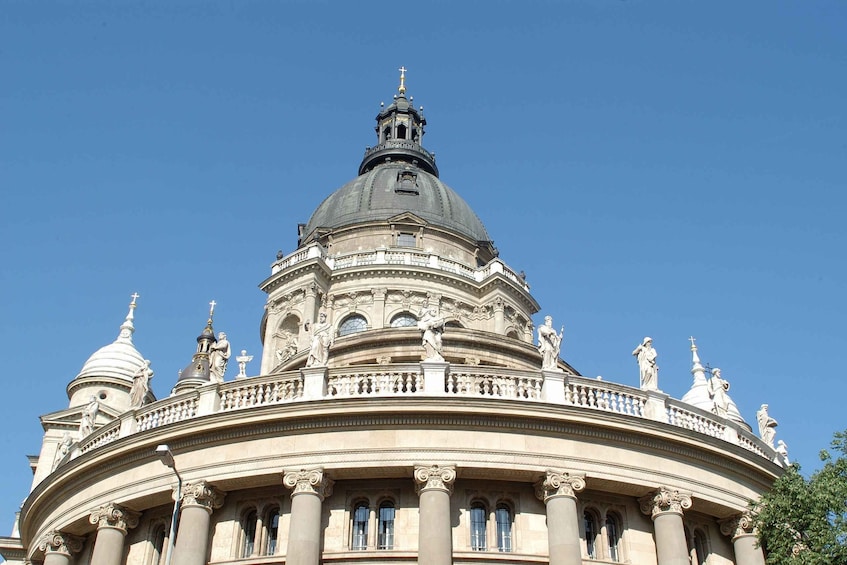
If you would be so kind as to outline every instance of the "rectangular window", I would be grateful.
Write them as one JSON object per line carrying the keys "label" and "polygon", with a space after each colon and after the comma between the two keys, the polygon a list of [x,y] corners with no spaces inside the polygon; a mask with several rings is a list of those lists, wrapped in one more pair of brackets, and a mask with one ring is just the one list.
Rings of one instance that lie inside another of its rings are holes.
{"label": "rectangular window", "polygon": [[397,236],[397,247],[416,247],[416,238],[415,234],[409,233],[399,233]]}

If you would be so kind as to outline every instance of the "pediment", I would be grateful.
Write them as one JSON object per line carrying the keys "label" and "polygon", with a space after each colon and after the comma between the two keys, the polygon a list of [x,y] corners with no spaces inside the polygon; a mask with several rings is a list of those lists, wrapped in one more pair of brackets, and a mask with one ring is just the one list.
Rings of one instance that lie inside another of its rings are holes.
{"label": "pediment", "polygon": [[408,225],[427,226],[428,222],[422,218],[410,212],[403,212],[403,213],[396,215],[392,217],[388,218],[388,222],[392,224],[400,223]]}
{"label": "pediment", "polygon": [[[40,420],[45,431],[49,428],[59,428],[61,429],[78,427],[82,417],[82,412],[85,406],[77,406],[49,413],[41,416]],[[119,418],[122,413],[115,408],[101,404],[97,414],[96,423],[98,427]]]}

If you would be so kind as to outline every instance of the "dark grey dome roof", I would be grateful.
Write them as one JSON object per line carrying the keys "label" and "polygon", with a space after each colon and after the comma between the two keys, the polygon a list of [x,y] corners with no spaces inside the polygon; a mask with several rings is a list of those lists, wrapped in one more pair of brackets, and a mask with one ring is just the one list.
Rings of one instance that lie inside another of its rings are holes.
{"label": "dark grey dome roof", "polygon": [[404,212],[410,212],[435,225],[451,230],[476,241],[491,241],[482,223],[467,203],[452,189],[442,182],[434,175],[405,162],[381,164],[359,176],[336,191],[324,200],[313,213],[303,233],[307,239],[313,237],[313,232],[319,228],[338,228],[364,222],[386,220]]}

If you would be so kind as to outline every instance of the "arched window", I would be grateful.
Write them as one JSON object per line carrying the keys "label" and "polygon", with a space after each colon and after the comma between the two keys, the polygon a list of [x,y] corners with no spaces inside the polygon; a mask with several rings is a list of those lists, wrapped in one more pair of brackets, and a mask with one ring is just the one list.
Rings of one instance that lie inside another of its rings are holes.
{"label": "arched window", "polygon": [[408,312],[401,312],[393,317],[390,322],[390,326],[395,328],[406,327],[416,327],[418,320],[414,315]]}
{"label": "arched window", "polygon": [[164,561],[165,555],[165,544],[167,537],[166,532],[166,528],[163,524],[156,527],[153,531],[150,540],[152,551],[149,565],[158,565]]}
{"label": "arched window", "polygon": [[275,555],[277,547],[277,542],[279,531],[279,527],[280,513],[278,508],[273,508],[268,514],[268,518],[265,523],[267,528],[267,538],[265,555]]}
{"label": "arched window", "polygon": [[380,504],[378,520],[378,532],[377,549],[384,550],[389,549],[393,549],[394,533],[395,505],[390,501],[385,501]]}
{"label": "arched window", "polygon": [[242,521],[242,546],[241,557],[244,558],[249,557],[254,554],[254,542],[256,534],[257,520],[257,512],[254,510],[250,510],[244,517]]}
{"label": "arched window", "polygon": [[353,513],[352,530],[352,537],[351,548],[354,550],[366,550],[367,546],[369,511],[368,503],[364,502],[360,502],[355,505]]}
{"label": "arched window", "polygon": [[585,544],[586,554],[591,559],[597,559],[597,546],[596,542],[599,531],[596,518],[592,512],[584,511]]}
{"label": "arched window", "polygon": [[475,551],[484,551],[488,548],[486,542],[487,536],[486,528],[487,514],[485,506],[480,502],[475,502],[471,504],[470,513],[471,541],[471,549]]}
{"label": "arched window", "polygon": [[512,516],[511,509],[505,504],[498,504],[495,511],[495,515],[498,551],[503,552],[512,552]]}
{"label": "arched window", "polygon": [[397,138],[400,139],[405,139],[407,130],[406,126],[402,124],[399,124],[397,128]]}
{"label": "arched window", "polygon": [[363,316],[355,314],[346,318],[339,327],[338,332],[339,337],[367,330],[367,321]]}
{"label": "arched window", "polygon": [[608,558],[612,561],[617,562],[621,560],[620,555],[620,522],[617,517],[611,514],[608,514],[605,523],[608,546]]}
{"label": "arched window", "polygon": [[708,542],[704,531],[698,528],[694,531],[693,540],[694,549],[696,552],[696,565],[705,565],[709,554],[708,546]]}

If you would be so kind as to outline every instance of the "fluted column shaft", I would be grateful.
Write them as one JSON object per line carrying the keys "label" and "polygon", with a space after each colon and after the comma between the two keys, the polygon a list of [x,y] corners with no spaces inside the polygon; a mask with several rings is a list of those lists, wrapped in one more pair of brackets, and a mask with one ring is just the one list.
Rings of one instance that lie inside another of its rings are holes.
{"label": "fluted column shaft", "polygon": [[83,544],[82,538],[57,531],[51,531],[44,535],[39,542],[39,549],[45,553],[43,565],[70,565],[72,554],[81,551]]}
{"label": "fluted column shaft", "polygon": [[425,466],[415,466],[414,477],[419,498],[419,518],[418,561],[419,565],[452,565],[452,532],[450,514],[450,498],[456,475],[455,466],[441,466],[437,465]]}
{"label": "fluted column shaft", "polygon": [[731,536],[735,553],[736,565],[766,565],[764,554],[761,548],[758,544],[758,539],[751,514],[748,511],[741,514],[720,522],[721,532],[725,535]]}
{"label": "fluted column shaft", "polygon": [[322,501],[331,494],[334,482],[325,475],[322,468],[308,470],[304,469],[284,472],[283,479],[285,486],[293,490],[291,497],[291,512],[286,561],[286,565],[319,565],[321,549],[321,527]]}
{"label": "fluted column shaft", "polygon": [[662,487],[653,493],[639,499],[642,512],[651,515],[653,521],[658,565],[690,565],[683,520],[683,510],[691,507],[691,496],[666,487]]}
{"label": "fluted column shaft", "polygon": [[549,565],[581,565],[582,559],[580,546],[579,523],[575,493],[585,489],[585,481],[583,475],[574,475],[564,471],[548,470],[545,478],[536,484],[536,496],[545,503],[547,519]]}
{"label": "fluted column shaft", "polygon": [[97,525],[97,533],[91,558],[90,565],[120,565],[123,558],[125,537],[128,529],[137,526],[140,514],[136,512],[115,504],[110,503],[91,511],[89,518],[90,523]]}
{"label": "fluted column shaft", "polygon": [[224,493],[203,480],[192,483],[186,483],[183,488],[180,510],[180,520],[176,534],[176,543],[172,560],[174,565],[206,565],[207,561],[209,539],[210,517],[213,510],[220,507],[223,503]]}

